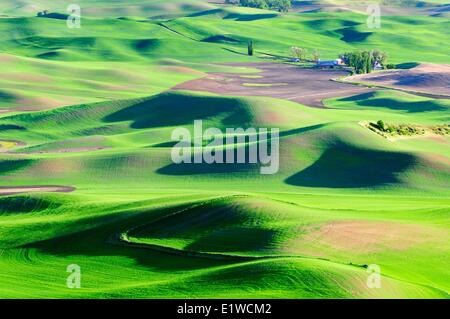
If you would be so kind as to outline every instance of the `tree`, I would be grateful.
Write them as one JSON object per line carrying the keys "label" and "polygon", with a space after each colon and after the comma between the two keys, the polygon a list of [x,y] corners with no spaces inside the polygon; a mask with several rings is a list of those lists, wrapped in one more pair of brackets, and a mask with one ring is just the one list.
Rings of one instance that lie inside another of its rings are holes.
{"label": "tree", "polygon": [[378,128],[382,131],[385,131],[386,129],[385,123],[381,120],[378,120],[377,123]]}
{"label": "tree", "polygon": [[373,67],[372,56],[371,52],[367,51],[364,51],[361,53],[362,61],[361,60],[362,65],[363,73],[369,73],[371,72]]}
{"label": "tree", "polygon": [[296,46],[292,47],[291,48],[291,54],[294,58],[298,58],[300,60],[306,60],[306,56],[308,51],[306,48],[294,47]]}
{"label": "tree", "polygon": [[300,61],[301,57],[300,48],[293,46],[292,48],[291,46],[291,50],[290,52],[292,57],[295,58],[299,59]]}
{"label": "tree", "polygon": [[397,66],[394,64],[386,64],[384,67],[384,68],[389,70],[390,69],[396,69]]}
{"label": "tree", "polygon": [[376,49],[370,51],[366,50],[360,51],[348,52],[341,55],[340,58],[349,66],[354,68],[357,74],[370,73],[377,64],[385,66],[387,61],[387,53],[383,52]]}
{"label": "tree", "polygon": [[266,0],[240,0],[239,3],[242,6],[246,7],[250,7],[262,9],[268,9],[268,6]]}
{"label": "tree", "polygon": [[302,50],[302,55],[304,60],[306,60],[308,51],[308,49],[304,48]]}
{"label": "tree", "polygon": [[49,11],[48,10],[44,10],[42,11],[41,11],[37,13],[37,17],[44,17],[48,15],[49,13]]}
{"label": "tree", "polygon": [[288,11],[291,7],[291,0],[266,0],[267,2],[268,7],[273,10],[276,10],[280,12],[288,12]]}
{"label": "tree", "polygon": [[312,60],[317,62],[318,61],[320,60],[320,52],[316,49],[315,49],[312,54]]}
{"label": "tree", "polygon": [[385,52],[378,49],[373,49],[372,52],[374,66],[377,64],[381,65],[383,68],[387,68],[388,60],[388,54]]}
{"label": "tree", "polygon": [[250,41],[248,44],[248,54],[249,56],[253,56],[254,51],[253,46],[253,41]]}

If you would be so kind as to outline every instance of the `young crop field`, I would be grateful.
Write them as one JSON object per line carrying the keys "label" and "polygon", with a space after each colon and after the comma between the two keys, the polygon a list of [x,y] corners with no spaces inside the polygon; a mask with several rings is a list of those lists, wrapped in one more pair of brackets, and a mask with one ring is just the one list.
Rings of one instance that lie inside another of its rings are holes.
{"label": "young crop field", "polygon": [[[245,7],[218,1],[194,0],[78,0],[80,11],[66,10],[72,1],[12,0],[0,2],[0,299],[106,298],[250,298],[285,299],[360,298],[450,298],[450,4],[444,0],[378,2],[381,6],[381,25],[369,26],[366,1],[293,1],[288,11]],[[362,75],[343,58],[348,51],[374,62],[378,51],[387,53],[380,68]],[[179,144],[188,154],[179,162]],[[230,128],[239,132],[235,143]],[[199,126],[206,132],[198,140]],[[73,268],[82,278],[72,277]]]}

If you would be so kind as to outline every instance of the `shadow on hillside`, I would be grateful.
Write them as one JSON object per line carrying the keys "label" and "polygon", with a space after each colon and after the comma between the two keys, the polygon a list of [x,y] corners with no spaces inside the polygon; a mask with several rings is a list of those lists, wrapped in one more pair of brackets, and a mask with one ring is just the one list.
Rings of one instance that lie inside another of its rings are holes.
{"label": "shadow on hillside", "polygon": [[274,229],[263,229],[241,226],[229,227],[221,228],[216,225],[215,229],[211,229],[198,239],[185,247],[185,250],[193,251],[223,253],[244,252],[260,252],[266,250],[270,250],[276,240],[279,232]]}
{"label": "shadow on hillside", "polygon": [[438,103],[432,100],[426,101],[402,102],[394,99],[384,98],[378,98],[370,100],[361,100],[356,103],[361,106],[372,107],[383,107],[388,108],[394,110],[401,110],[406,111],[410,113],[427,112],[432,111],[447,111],[449,108],[444,107]]}
{"label": "shadow on hillside", "polygon": [[[215,163],[211,164],[203,163],[194,164],[194,157],[192,154],[191,159],[191,163],[176,164],[172,163],[157,170],[156,173],[163,175],[181,176],[198,175],[237,173],[258,174],[260,173],[260,168],[268,165],[263,165],[259,162],[254,164],[246,163]],[[326,124],[319,124],[306,127],[297,128],[280,132],[280,139],[312,131],[326,126]],[[234,147],[235,157],[238,151],[245,153],[247,163],[250,152],[250,145],[247,138],[244,146],[237,146],[232,144],[227,147]],[[178,142],[164,142],[151,147],[174,147]],[[262,139],[258,140],[258,143],[267,143],[268,150],[272,150],[272,145],[270,137],[267,139]],[[194,146],[191,144],[183,145],[179,147],[189,147]],[[280,147],[282,147],[283,142],[280,142]],[[224,162],[226,158],[224,154]],[[244,151],[241,150],[245,147]]]}
{"label": "shadow on hillside", "polygon": [[[319,29],[325,30],[330,29],[329,24],[329,23],[334,21],[336,20],[322,19],[315,19],[317,20],[305,21],[303,22],[305,25],[311,28],[317,30],[321,30]],[[348,20],[338,20],[337,22],[341,24],[342,26],[347,27],[353,27],[359,25],[359,23],[357,22],[352,21]]]}
{"label": "shadow on hillside", "polygon": [[338,99],[339,101],[350,102],[363,101],[369,99],[371,99],[375,97],[377,93],[374,91],[371,92],[363,93],[347,97],[340,98]]}
{"label": "shadow on hillside", "polygon": [[191,143],[186,143],[174,141],[170,141],[168,142],[164,142],[156,144],[151,145],[150,147],[155,148],[171,148],[178,144],[178,147],[191,147],[194,145]]}
{"label": "shadow on hillside", "polygon": [[416,62],[404,62],[406,63],[401,63],[396,65],[396,68],[399,69],[411,69],[416,67],[420,65],[420,63]]}
{"label": "shadow on hillside", "polygon": [[130,127],[139,129],[148,128],[169,126],[193,124],[194,120],[213,118],[219,116],[223,118],[221,122],[224,125],[237,125],[240,127],[248,126],[252,120],[252,113],[239,100],[230,98],[224,98],[209,96],[195,96],[171,92],[165,93],[126,108],[107,116],[103,120],[106,122],[112,122],[133,121]]}
{"label": "shadow on hillside", "polygon": [[23,159],[19,160],[6,160],[0,161],[0,174],[10,173],[16,171],[20,170],[32,164],[33,160],[26,159]]}
{"label": "shadow on hillside", "polygon": [[369,38],[372,34],[372,32],[361,32],[357,30],[353,27],[349,27],[347,28],[340,29],[335,31],[342,35],[341,40],[346,42],[349,43],[359,42],[363,42]]}
{"label": "shadow on hillside", "polygon": [[240,43],[241,41],[235,39],[227,36],[221,35],[214,35],[216,36],[211,36],[201,40],[202,42],[219,43]]}
{"label": "shadow on hillside", "polygon": [[61,55],[60,52],[56,51],[50,51],[46,52],[39,54],[36,55],[37,58],[46,59],[58,58]]}
{"label": "shadow on hillside", "polygon": [[222,47],[223,50],[236,54],[245,56],[249,56],[247,55],[249,54],[241,52],[228,48],[226,48]]}
{"label": "shadow on hillside", "polygon": [[269,13],[267,14],[229,14],[223,19],[232,19],[238,21],[254,21],[258,20],[267,19],[276,18],[278,15],[274,13]]}
{"label": "shadow on hillside", "polygon": [[162,41],[159,39],[138,39],[140,40],[135,40],[131,43],[133,43],[133,47],[137,50],[140,51],[145,50],[143,51],[148,51],[156,49],[161,43]]}
{"label": "shadow on hillside", "polygon": [[15,96],[6,92],[0,91],[0,101],[9,102],[11,102],[15,100]]}
{"label": "shadow on hillside", "polygon": [[278,236],[280,231],[264,225],[264,218],[260,218],[260,222],[256,225],[250,222],[254,217],[254,213],[250,207],[243,208],[234,202],[216,202],[206,204],[186,211],[181,214],[171,215],[152,224],[136,228],[129,235],[133,237],[163,240],[168,239],[185,239],[189,243],[184,249],[188,251],[211,252],[221,253],[268,250],[272,247]]}
{"label": "shadow on hillside", "polygon": [[51,207],[51,209],[55,209],[61,206],[61,203],[57,202],[53,199],[48,199],[39,195],[15,195],[17,196],[5,197],[0,197],[0,215],[14,215],[19,214],[34,213],[45,210]]}
{"label": "shadow on hillside", "polygon": [[98,257],[102,257],[109,256],[130,258],[149,269],[172,271],[188,270],[205,268],[216,265],[218,266],[237,262],[234,260],[222,260],[206,259],[162,252],[149,248],[134,247],[127,245],[119,245],[115,239],[113,244],[111,241],[114,235],[138,225],[143,225],[181,209],[188,207],[187,205],[179,205],[181,206],[157,210],[159,211],[142,209],[137,212],[120,214],[120,216],[107,216],[93,217],[89,219],[81,219],[70,224],[73,233],[46,240],[17,246],[23,248],[37,249],[43,253],[64,258],[72,257],[75,261],[79,256]]}
{"label": "shadow on hillside", "polygon": [[56,19],[59,20],[66,20],[70,17],[68,16],[70,15],[61,13],[53,12],[52,13],[48,13],[42,16],[37,16],[40,18]]}
{"label": "shadow on hillside", "polygon": [[410,113],[414,113],[436,111],[446,111],[449,109],[443,106],[439,103],[435,101],[431,100],[417,101],[402,101],[394,99],[388,98],[374,98],[375,94],[374,92],[370,92],[346,98],[339,99],[339,101],[343,101],[354,102],[359,106],[366,107],[383,108],[387,108],[393,110],[402,111],[406,111]]}
{"label": "shadow on hillside", "polygon": [[223,12],[221,9],[211,9],[209,10],[208,10],[197,12],[187,15],[187,17],[200,17],[204,16],[209,15],[219,14]]}
{"label": "shadow on hillside", "polygon": [[400,183],[399,175],[416,164],[416,158],[409,154],[359,149],[345,144],[341,144],[325,151],[319,159],[314,164],[302,171],[286,179],[285,183],[296,186],[311,187],[336,188],[354,188],[375,187],[389,184]]}
{"label": "shadow on hillside", "polygon": [[236,163],[232,164],[227,163],[215,164],[211,164],[201,163],[197,164],[193,163],[184,163],[180,164],[171,164],[161,168],[156,171],[157,173],[162,175],[179,176],[206,175],[218,174],[241,173],[248,173],[253,171],[258,172],[260,166],[257,164],[249,164],[245,163],[241,164]]}
{"label": "shadow on hillside", "polygon": [[188,17],[200,17],[210,15],[215,15],[217,14],[221,16],[225,19],[240,21],[254,21],[264,19],[268,19],[277,17],[279,15],[276,13],[262,13],[250,14],[232,13],[228,13],[225,11],[221,9],[210,9],[212,10],[207,10],[199,12],[198,12],[188,15]]}
{"label": "shadow on hillside", "polygon": [[280,137],[286,137],[294,135],[296,135],[312,131],[322,128],[327,126],[327,123],[323,123],[325,124],[319,124],[303,127],[292,129],[280,132]]}
{"label": "shadow on hillside", "polygon": [[27,129],[25,127],[13,124],[0,124],[0,131],[16,130],[20,130],[22,131]]}

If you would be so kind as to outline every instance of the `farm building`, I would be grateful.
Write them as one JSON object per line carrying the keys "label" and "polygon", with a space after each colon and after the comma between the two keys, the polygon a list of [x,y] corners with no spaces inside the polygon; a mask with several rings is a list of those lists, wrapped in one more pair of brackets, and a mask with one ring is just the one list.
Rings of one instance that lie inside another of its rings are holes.
{"label": "farm building", "polygon": [[333,68],[338,66],[342,66],[345,65],[345,64],[342,59],[336,59],[334,60],[318,60],[317,63],[317,67],[325,68],[330,67],[328,68]]}

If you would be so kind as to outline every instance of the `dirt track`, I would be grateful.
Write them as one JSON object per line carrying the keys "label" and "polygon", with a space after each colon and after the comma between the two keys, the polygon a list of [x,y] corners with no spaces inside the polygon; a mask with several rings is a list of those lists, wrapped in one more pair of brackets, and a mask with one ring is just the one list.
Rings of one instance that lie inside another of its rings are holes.
{"label": "dirt track", "polygon": [[343,70],[323,70],[302,68],[293,65],[276,63],[242,63],[232,65],[235,66],[256,68],[262,71],[259,73],[239,74],[227,73],[210,73],[205,77],[183,83],[172,88],[174,90],[181,90],[204,91],[223,95],[242,96],[265,96],[290,100],[313,107],[318,107],[323,108],[322,100],[328,98],[350,96],[375,90],[369,88],[331,81],[332,79],[347,75],[349,73]]}
{"label": "dirt track", "polygon": [[90,146],[86,147],[68,148],[63,148],[59,149],[42,151],[14,152],[8,152],[6,153],[19,155],[36,154],[51,154],[72,153],[80,153],[84,152],[97,151],[107,149],[110,147],[94,146]]}
{"label": "dirt track", "polygon": [[75,188],[73,187],[61,186],[21,186],[17,187],[0,187],[0,196],[10,195],[17,194],[25,193],[42,192],[71,192],[75,190]]}

